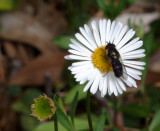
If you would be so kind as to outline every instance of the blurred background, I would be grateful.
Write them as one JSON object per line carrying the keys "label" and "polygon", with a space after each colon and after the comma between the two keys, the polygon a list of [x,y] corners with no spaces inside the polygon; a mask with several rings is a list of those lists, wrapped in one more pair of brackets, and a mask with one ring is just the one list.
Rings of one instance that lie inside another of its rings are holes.
{"label": "blurred background", "polygon": [[[105,120],[104,131],[160,131],[160,47],[160,0],[0,0],[0,131],[53,131],[53,119],[42,123],[30,115],[32,110],[30,108],[34,98],[44,93],[51,98],[54,93],[59,97],[58,102],[62,109],[68,113],[69,111],[70,105],[77,91],[79,92],[78,103],[75,116],[75,123],[77,131],[87,131],[88,125],[86,115],[85,103],[86,93],[83,93],[83,88],[85,85],[80,85],[74,81],[73,75],[66,68],[72,63],[64,60],[64,56],[68,54],[67,51],[70,38],[74,38],[74,34],[79,31],[79,27],[82,27],[85,23],[90,25],[90,21],[94,19],[97,20],[104,18],[119,21],[128,26],[136,31],[136,36],[139,36],[144,42],[143,48],[146,50],[146,57],[141,60],[147,63],[143,72],[142,79],[141,81],[137,81],[138,85],[138,88],[127,88],[127,91],[117,97],[113,96],[100,97],[100,93],[91,96],[91,110],[93,123],[94,127],[101,116],[105,116]],[[63,131],[67,130],[59,123],[59,130]]]}

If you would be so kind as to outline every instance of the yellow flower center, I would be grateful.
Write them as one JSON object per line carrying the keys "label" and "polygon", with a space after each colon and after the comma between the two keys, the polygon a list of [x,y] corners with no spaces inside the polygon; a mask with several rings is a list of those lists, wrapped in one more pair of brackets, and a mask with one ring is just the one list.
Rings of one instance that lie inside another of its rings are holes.
{"label": "yellow flower center", "polygon": [[101,46],[103,47],[99,47],[93,52],[92,57],[92,61],[95,67],[96,67],[103,73],[110,71],[112,71],[112,67],[110,63],[107,54],[106,56],[105,46]]}

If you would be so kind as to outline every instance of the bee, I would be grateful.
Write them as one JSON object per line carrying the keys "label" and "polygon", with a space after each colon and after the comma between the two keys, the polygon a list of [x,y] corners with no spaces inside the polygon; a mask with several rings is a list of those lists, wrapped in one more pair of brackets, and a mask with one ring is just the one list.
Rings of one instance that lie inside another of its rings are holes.
{"label": "bee", "polygon": [[117,78],[119,78],[123,76],[125,78],[127,77],[123,75],[126,73],[124,72],[125,68],[123,66],[120,55],[116,48],[115,49],[115,45],[113,44],[108,43],[108,46],[107,44],[105,48],[106,54],[108,57],[114,73]]}

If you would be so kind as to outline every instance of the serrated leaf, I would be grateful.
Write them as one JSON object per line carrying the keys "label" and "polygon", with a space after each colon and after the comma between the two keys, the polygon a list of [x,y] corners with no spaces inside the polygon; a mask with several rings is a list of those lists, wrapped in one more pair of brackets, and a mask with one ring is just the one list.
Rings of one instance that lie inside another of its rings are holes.
{"label": "serrated leaf", "polygon": [[103,131],[105,123],[106,116],[104,112],[98,119],[95,126],[94,131]]}
{"label": "serrated leaf", "polygon": [[158,110],[155,114],[153,118],[149,127],[149,131],[159,131],[160,129],[160,110]]}
{"label": "serrated leaf", "polygon": [[79,85],[77,85],[70,90],[65,97],[64,102],[66,104],[70,104],[72,101],[74,97],[76,91],[77,93],[78,91],[79,96],[78,94],[78,101],[84,99],[86,96],[86,92],[83,92],[83,90],[85,86],[85,84],[81,85],[77,84]]}
{"label": "serrated leaf", "polygon": [[59,108],[58,108],[56,112],[58,121],[61,125],[69,131],[73,130],[72,129],[72,125],[69,119],[63,111]]}
{"label": "serrated leaf", "polygon": [[128,115],[132,116],[133,117],[144,118],[148,117],[150,113],[148,109],[149,108],[147,108],[143,106],[139,104],[141,103],[132,103],[134,104],[130,104],[122,107],[121,110]]}
{"label": "serrated leaf", "polygon": [[61,37],[54,38],[52,41],[53,43],[63,49],[69,49],[69,44],[71,43],[70,40],[72,38],[76,38],[72,36],[59,36]]}
{"label": "serrated leaf", "polygon": [[71,120],[74,125],[74,117],[77,104],[78,94],[78,92],[77,92],[74,98],[70,108],[70,112],[69,110],[70,114]]}

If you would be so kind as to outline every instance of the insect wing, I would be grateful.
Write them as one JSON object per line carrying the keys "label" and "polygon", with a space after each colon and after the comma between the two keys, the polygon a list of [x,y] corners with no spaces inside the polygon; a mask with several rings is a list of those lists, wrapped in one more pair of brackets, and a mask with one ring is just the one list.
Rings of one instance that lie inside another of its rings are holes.
{"label": "insect wing", "polygon": [[123,63],[122,59],[120,57],[119,60],[120,61],[122,65],[123,73],[121,77],[126,80],[127,80],[128,76],[127,72]]}

